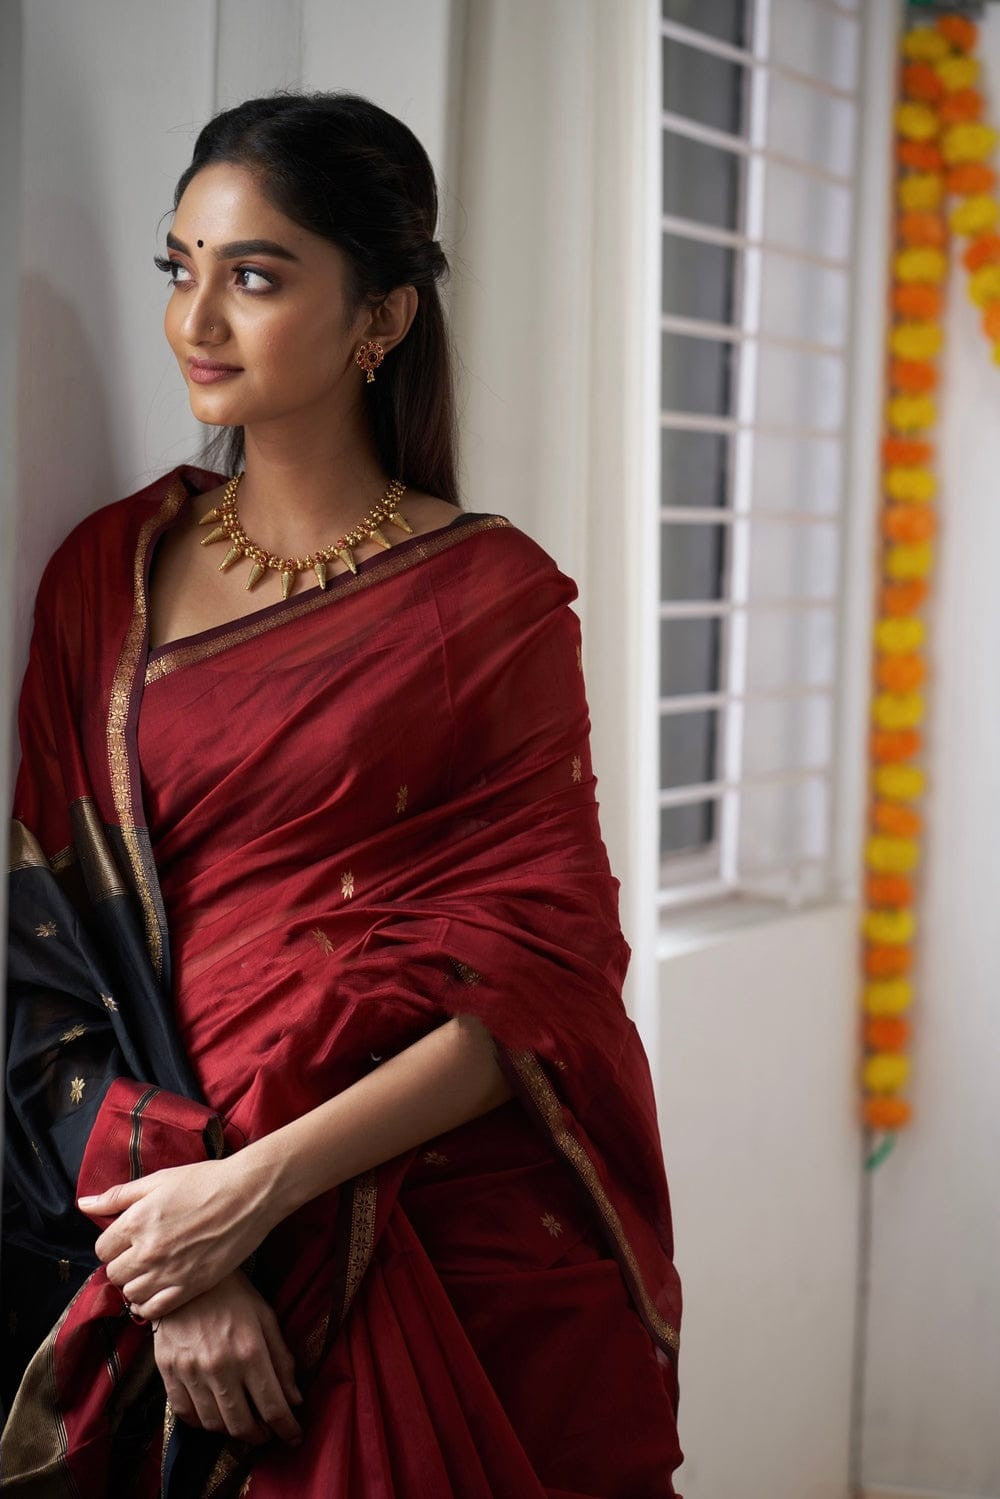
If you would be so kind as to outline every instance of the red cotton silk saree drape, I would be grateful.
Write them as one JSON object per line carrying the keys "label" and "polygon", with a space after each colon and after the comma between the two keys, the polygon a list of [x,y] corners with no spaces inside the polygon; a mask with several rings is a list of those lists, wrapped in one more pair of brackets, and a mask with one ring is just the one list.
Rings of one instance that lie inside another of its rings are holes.
{"label": "red cotton silk saree drape", "polygon": [[[197,1085],[185,1097],[156,1078],[119,1075],[101,1097],[79,1172],[88,1190],[258,1138],[314,1107],[457,1013],[475,1013],[488,1028],[515,1096],[504,1105],[310,1202],[280,1225],[258,1250],[255,1278],[274,1306],[300,1371],[304,1445],[257,1448],[200,1433],[181,1453],[170,1407],[131,1471],[132,1492],[375,1497],[674,1496],[681,1294],[655,1104],[645,1052],[620,996],[629,958],[595,801],[575,583],[506,517],[465,513],[443,530],[401,542],[361,566],[234,623],[148,651],[146,585],[155,543],[192,497],[224,477],[186,466],[81,523],[49,564],[35,621],[56,650],[80,626],[73,744],[67,729],[19,776],[13,814],[50,862],[81,839],[65,806],[89,797],[142,929],[154,987]],[[73,1475],[111,1472],[116,1434],[79,1386],[91,1358],[106,1402],[145,1358],[144,1399],[155,1397],[146,1330],[120,1319],[120,1297],[96,1268],[48,1338],[45,1358],[75,1375],[45,1385],[33,1360],[3,1436],[19,1453],[22,1424],[47,1399],[69,1435],[57,1461]],[[37,708],[22,699],[22,749],[31,757]],[[51,587],[57,569],[74,579],[69,600]],[[117,1339],[119,1374],[108,1373],[107,1338]],[[199,1473],[196,1487],[180,1487],[180,1472]]]}

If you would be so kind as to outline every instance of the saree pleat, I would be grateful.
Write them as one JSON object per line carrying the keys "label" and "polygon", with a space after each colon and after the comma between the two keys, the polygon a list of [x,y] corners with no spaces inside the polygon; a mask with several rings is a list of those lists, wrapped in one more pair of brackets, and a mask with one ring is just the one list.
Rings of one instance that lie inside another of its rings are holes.
{"label": "saree pleat", "polygon": [[[0,1442],[3,1485],[22,1492],[195,1495],[490,1496],[675,1496],[680,1298],[667,1185],[648,1061],[620,996],[630,956],[598,818],[574,581],[505,517],[464,512],[453,523],[233,623],[149,650],[147,583],[157,542],[190,498],[223,478],[185,465],[138,494],[98,511],[66,538],[43,577],[20,710],[22,757],[13,805],[21,861],[10,875],[7,1236],[34,1259],[50,1299],[25,1332],[27,1363]],[[100,1226],[75,1209],[75,1197],[171,1165],[237,1150],[317,1106],[453,1016],[469,1013],[486,1025],[513,1095],[506,1104],[312,1200],[276,1227],[245,1268],[275,1309],[305,1393],[303,1446],[254,1448],[176,1421],[149,1366],[148,1330],[130,1323],[91,1248]],[[22,1434],[47,1431],[45,1489]],[[70,567],[79,584],[57,596],[48,585]],[[75,1280],[50,1280],[70,1249]],[[4,1273],[6,1307],[18,1290]]]}

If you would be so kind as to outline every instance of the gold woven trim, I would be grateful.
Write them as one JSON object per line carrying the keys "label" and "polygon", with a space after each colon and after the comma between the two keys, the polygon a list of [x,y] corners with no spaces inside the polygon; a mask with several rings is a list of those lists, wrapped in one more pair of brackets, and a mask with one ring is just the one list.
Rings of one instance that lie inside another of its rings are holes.
{"label": "gold woven trim", "polygon": [[12,873],[19,869],[39,867],[48,869],[50,865],[37,838],[26,825],[19,820],[11,818],[10,827],[9,852],[9,872]]}
{"label": "gold woven trim", "polygon": [[572,1164],[590,1193],[630,1273],[635,1293],[644,1317],[651,1330],[674,1350],[679,1351],[679,1332],[663,1319],[647,1291],[634,1253],[616,1209],[607,1196],[590,1156],[568,1129],[559,1099],[540,1063],[531,1051],[512,1053],[507,1054],[537,1107],[552,1137],[553,1143]]}
{"label": "gold woven trim", "polygon": [[79,1492],[66,1462],[68,1447],[66,1427],[59,1407],[55,1370],[55,1347],[58,1336],[74,1304],[88,1284],[88,1279],[76,1291],[29,1362],[13,1399],[0,1442],[3,1449],[3,1486],[21,1487],[20,1480],[31,1477],[33,1487],[54,1499],[79,1499]]}
{"label": "gold woven trim", "polygon": [[360,1175],[355,1181],[352,1197],[352,1214],[342,1316],[346,1314],[370,1261],[374,1243],[374,1234],[378,1193],[378,1171],[374,1169]]}
{"label": "gold woven trim", "polygon": [[109,848],[105,832],[96,803],[92,796],[86,795],[73,802],[69,808],[76,849],[93,899],[101,900],[125,894],[125,885]]}
{"label": "gold woven trim", "polygon": [[365,559],[365,570],[356,575],[346,573],[336,575],[336,586],[328,588],[263,620],[241,625],[213,639],[177,649],[148,662],[145,675],[146,686],[179,669],[212,656],[299,618],[315,609],[327,606],[385,579],[460,542],[473,533],[508,527],[512,524],[506,517],[491,515],[459,525],[453,522],[421,538],[422,546],[411,546],[399,556],[393,556],[393,548],[381,557],[376,556],[374,566],[366,566],[371,559]]}
{"label": "gold woven trim", "polygon": [[157,978],[162,978],[162,937],[134,823],[126,738],[126,726],[139,657],[144,647],[147,624],[147,605],[144,582],[146,552],[153,534],[173,518],[186,495],[184,483],[179,477],[169,488],[157,512],[147,518],[140,529],[133,560],[133,611],[115,673],[110,697],[107,738],[111,787],[118,818],[144,914],[147,946]]}

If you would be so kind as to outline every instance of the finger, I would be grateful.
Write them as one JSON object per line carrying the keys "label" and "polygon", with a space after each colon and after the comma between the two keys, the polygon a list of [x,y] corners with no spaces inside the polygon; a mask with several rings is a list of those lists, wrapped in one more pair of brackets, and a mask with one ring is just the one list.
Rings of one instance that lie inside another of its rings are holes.
{"label": "finger", "polygon": [[[150,1299],[146,1301],[137,1300],[130,1290],[128,1286],[122,1288],[125,1299],[129,1300],[138,1314],[150,1320],[157,1319],[183,1306],[199,1294],[200,1288],[194,1287],[186,1290],[174,1285],[150,1295]],[[147,1279],[136,1282],[147,1286],[147,1295],[149,1295],[149,1284]]]}
{"label": "finger", "polygon": [[259,1445],[269,1440],[270,1432],[256,1418],[255,1414],[251,1412],[241,1375],[234,1369],[224,1376],[219,1377],[213,1391],[216,1403],[224,1421],[226,1429],[230,1436]]}
{"label": "finger", "polygon": [[286,1441],[298,1445],[303,1439],[302,1429],[292,1412],[282,1389],[282,1385],[265,1345],[258,1356],[248,1361],[244,1370],[245,1381],[257,1411],[273,1432]]}
{"label": "finger", "polygon": [[295,1359],[284,1338],[277,1317],[269,1304],[263,1300],[260,1309],[260,1319],[262,1331],[274,1369],[278,1376],[285,1396],[289,1403],[302,1403],[304,1398],[297,1384]]}
{"label": "finger", "polygon": [[106,1215],[110,1213],[116,1214],[141,1197],[147,1190],[144,1179],[140,1178],[133,1181],[116,1184],[98,1194],[85,1195],[77,1199],[77,1206],[85,1212]]}
{"label": "finger", "polygon": [[225,1422],[217,1404],[213,1390],[207,1385],[189,1377],[184,1383],[190,1400],[194,1407],[196,1418],[193,1423],[208,1431],[221,1432],[225,1430]]}

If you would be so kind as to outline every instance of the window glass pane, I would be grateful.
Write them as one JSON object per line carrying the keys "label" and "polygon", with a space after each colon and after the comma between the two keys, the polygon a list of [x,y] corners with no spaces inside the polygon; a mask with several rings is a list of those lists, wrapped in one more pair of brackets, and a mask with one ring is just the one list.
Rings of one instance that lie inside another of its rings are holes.
{"label": "window glass pane", "polygon": [[662,14],[664,18],[703,32],[737,46],[746,47],[749,38],[751,5],[750,0],[662,0]]}
{"label": "window glass pane", "polygon": [[761,331],[780,336],[843,347],[848,337],[849,309],[849,282],[846,270],[833,269],[783,255],[765,252],[762,256]]}
{"label": "window glass pane", "polygon": [[723,228],[736,229],[739,223],[741,186],[743,174],[743,157],[664,130],[662,142],[663,209],[665,213]]}
{"label": "window glass pane", "polygon": [[780,611],[751,613],[748,620],[746,677],[747,690],[785,688],[800,685],[830,685],[835,679],[836,651],[836,628],[835,609],[818,608],[802,612],[792,618]]}
{"label": "window glass pane", "polygon": [[716,750],[719,710],[702,711],[663,716],[661,720],[660,751],[660,786],[663,790],[712,781],[715,777]]}
{"label": "window glass pane", "polygon": [[826,853],[828,782],[818,777],[791,784],[776,783],[744,787],[739,801],[740,845],[743,854],[740,873],[751,877],[756,868],[764,869],[776,864],[788,864],[799,858],[818,858]]}
{"label": "window glass pane", "polygon": [[758,518],[751,526],[749,593],[751,599],[832,597],[837,589],[838,529],[834,523],[804,524],[773,522]]}
{"label": "window glass pane", "polygon": [[[838,429],[844,420],[845,408],[846,365],[841,357],[804,353],[763,343],[759,348],[757,375],[757,419],[760,423],[782,427],[804,427],[822,431]],[[708,374],[703,371],[702,378],[707,389]]]}
{"label": "window glass pane", "polygon": [[697,48],[681,44],[671,37],[662,37],[663,109],[739,137],[745,134],[745,101],[748,73],[746,67]]}
{"label": "window glass pane", "polygon": [[[714,801],[662,809],[660,813],[660,849],[663,856],[694,852],[713,842],[716,835],[717,805]],[[669,871],[664,862],[661,877],[665,885],[669,882]]]}
{"label": "window glass pane", "polygon": [[660,695],[664,697],[718,691],[723,623],[720,618],[711,618],[662,620],[660,626]]}
{"label": "window glass pane", "polygon": [[855,19],[816,4],[803,4],[803,0],[770,0],[770,53],[776,61],[820,79],[842,89],[854,89],[857,85],[857,65],[860,27]]}
{"label": "window glass pane", "polygon": [[837,98],[776,72],[771,75],[768,94],[767,139],[771,149],[837,175],[850,176],[853,164],[855,111],[853,101]]}
{"label": "window glass pane", "polygon": [[734,376],[737,354],[734,346],[726,341],[701,339],[665,332],[661,341],[661,406],[662,410],[709,415],[728,416],[731,410]]}
{"label": "window glass pane", "polygon": [[661,571],[660,592],[662,601],[676,601],[715,600],[723,597],[727,526],[670,523],[661,525]]}
{"label": "window glass pane", "polygon": [[735,283],[738,252],[728,247],[705,243],[665,233],[662,237],[662,309],[664,313],[730,324],[734,321]]}
{"label": "window glass pane", "polygon": [[833,754],[833,724],[832,703],[828,696],[812,696],[747,703],[743,726],[743,762],[746,775],[755,776],[790,768],[809,768],[829,763]]}
{"label": "window glass pane", "polygon": [[663,427],[661,431],[661,501],[664,506],[679,507],[723,507],[728,505],[731,438],[728,434],[684,431]]}
{"label": "window glass pane", "polygon": [[820,513],[831,513],[840,506],[843,453],[839,440],[812,437],[780,436],[756,433],[753,438],[752,504],[763,508]]}
{"label": "window glass pane", "polygon": [[765,175],[765,221],[767,225],[767,239],[775,243],[835,259],[846,260],[850,252],[851,220],[851,195],[848,189],[804,174],[792,168],[769,161]]}

